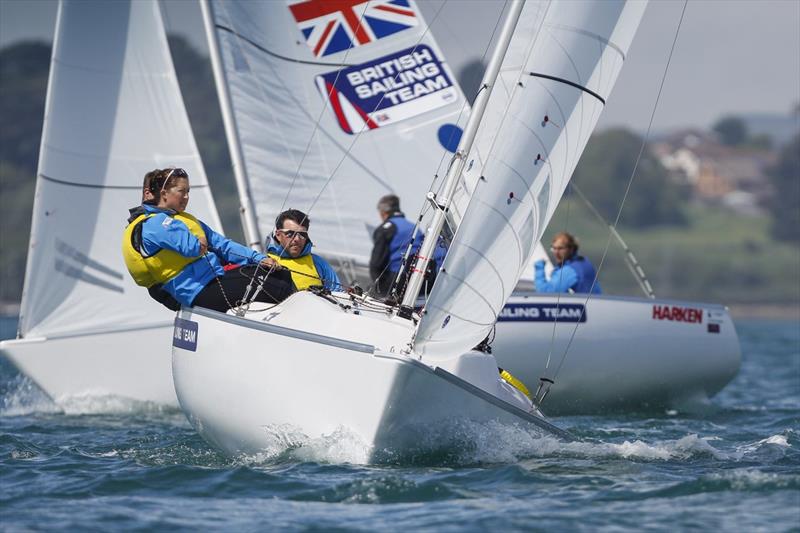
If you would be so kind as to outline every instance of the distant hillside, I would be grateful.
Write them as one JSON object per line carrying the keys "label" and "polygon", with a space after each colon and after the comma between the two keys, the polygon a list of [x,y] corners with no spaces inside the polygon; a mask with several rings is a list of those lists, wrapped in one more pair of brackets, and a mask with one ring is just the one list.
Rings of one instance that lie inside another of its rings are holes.
{"label": "distant hillside", "polygon": [[43,120],[45,99],[50,59],[50,45],[34,42],[25,42],[0,50],[0,116],[3,122],[0,132],[0,212],[2,217],[0,238],[0,301],[18,300],[22,289],[31,219],[31,213],[35,184],[35,175]]}
{"label": "distant hillside", "polygon": [[753,136],[767,136],[771,138],[777,147],[783,146],[789,143],[800,131],[800,113],[786,114],[751,113],[738,115],[744,122],[749,133]]}
{"label": "distant hillside", "polygon": [[[39,42],[26,42],[0,49],[0,116],[4,122],[0,130],[0,205],[3,229],[0,234],[0,301],[17,301],[21,294],[27,251],[39,148],[41,135],[51,52],[51,45]],[[238,201],[209,59],[198,54],[183,37],[169,37],[172,56],[194,133],[211,184],[226,233],[234,239],[241,239],[242,233],[237,211]]]}

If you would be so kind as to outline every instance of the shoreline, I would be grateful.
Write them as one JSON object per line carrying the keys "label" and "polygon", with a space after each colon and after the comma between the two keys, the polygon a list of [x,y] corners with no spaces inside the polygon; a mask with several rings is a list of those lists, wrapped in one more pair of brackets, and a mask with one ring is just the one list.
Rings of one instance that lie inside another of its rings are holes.
{"label": "shoreline", "polygon": [[789,304],[740,303],[730,304],[726,306],[728,308],[733,319],[760,319],[783,320],[791,320],[800,322],[800,302]]}

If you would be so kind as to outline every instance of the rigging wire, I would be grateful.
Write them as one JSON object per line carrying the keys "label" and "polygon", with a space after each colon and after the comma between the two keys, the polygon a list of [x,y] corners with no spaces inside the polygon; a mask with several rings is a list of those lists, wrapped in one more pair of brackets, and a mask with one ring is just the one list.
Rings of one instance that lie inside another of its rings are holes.
{"label": "rigging wire", "polygon": [[[322,65],[339,68],[334,79],[334,85],[338,82],[343,67],[352,66],[348,63],[349,47],[339,64],[331,63],[298,61],[287,57],[276,54],[249,38],[235,27],[228,28],[217,24],[218,29],[229,32],[236,43],[242,59],[256,79],[251,85],[255,85],[264,109],[268,112],[272,124],[277,127],[278,122],[271,106],[267,105],[268,99],[264,87],[258,78],[258,70],[252,68],[248,57],[259,51],[282,60],[314,65]],[[302,168],[318,129],[319,124],[325,112],[325,105],[315,120],[308,112],[307,118],[314,121],[314,127],[301,159],[296,165],[296,171],[287,190],[278,212],[283,211],[294,188],[301,175]],[[351,277],[355,277],[355,268],[350,258],[341,257],[338,261],[340,268],[344,269]],[[295,151],[291,150],[284,136],[279,136],[283,150],[288,160],[296,161]],[[291,92],[271,63],[265,64],[273,74],[272,79],[280,83],[284,90]],[[227,8],[227,4],[222,3],[222,8],[232,23],[234,19]],[[341,217],[337,217],[340,234],[343,235],[343,226],[341,222]],[[244,161],[245,173],[247,173],[247,163]],[[333,204],[336,209],[338,216],[338,204]],[[296,102],[299,107],[303,107],[300,102]],[[360,28],[361,19],[357,22]],[[378,179],[373,173],[372,178]],[[344,148],[335,143],[338,148]]]}
{"label": "rigging wire", "polygon": [[[326,111],[327,106],[323,104],[317,117],[314,121],[314,125],[302,156],[296,167],[296,170],[282,202],[279,212],[284,210],[291,194],[301,174],[304,162],[310,151],[321,121]],[[250,48],[242,45],[243,41],[255,46],[256,44],[244,38],[240,30],[232,32],[242,53],[243,59],[247,62],[251,72],[255,72],[249,64],[245,50]],[[339,65],[333,85],[335,86],[345,67],[349,65],[347,61],[351,50],[356,47],[350,47],[346,51]],[[267,97],[263,86],[257,82],[257,86],[264,108],[269,110],[275,124],[275,116],[267,102]],[[284,137],[280,136],[283,141],[284,151],[290,159],[294,159],[294,154],[287,144]],[[340,264],[353,275],[354,269],[348,261],[340,260]],[[234,20],[223,1],[223,8],[230,21]],[[358,26],[360,29],[366,9],[359,15]],[[350,150],[348,149],[343,156],[342,161],[346,158]],[[276,75],[274,79],[279,80],[282,78]],[[328,93],[328,101],[332,94]],[[270,66],[273,73],[276,71]],[[310,214],[310,208],[307,213]]]}
{"label": "rigging wire", "polygon": [[[354,135],[353,139],[326,181],[325,181],[309,207],[307,212],[310,214],[327,187],[336,175],[343,162],[347,159],[355,144],[359,139],[367,126],[366,121]],[[430,23],[427,23],[424,31],[412,49],[412,54],[422,42],[430,30]],[[439,9],[431,22],[434,22],[438,17],[446,3],[445,1]],[[384,93],[376,105],[376,110],[386,97]],[[322,118],[322,112],[315,126],[315,132]],[[327,106],[323,106],[322,110],[325,110]],[[338,77],[340,73],[337,73],[337,79]]]}
{"label": "rigging wire", "polygon": [[651,285],[643,269],[634,255],[632,251],[615,227],[604,218],[576,184],[570,183],[569,188],[575,192],[594,216],[611,231],[614,237],[620,245],[626,255],[625,262],[634,278],[638,283],[646,296],[651,299],[655,298],[655,294]]}
{"label": "rigging wire", "polygon": [[[615,229],[619,222],[627,198],[637,171],[639,163],[646,147],[651,131],[654,119],[663,90],[666,79],[686,10],[688,0],[684,0],[684,2],[679,20],[662,77],[656,99],[654,103],[646,132],[644,137],[619,208],[613,224],[611,228]],[[610,230],[603,254],[598,266],[596,275],[588,294],[584,302],[584,313],[585,307],[592,295],[592,291],[597,281],[600,272],[604,264],[610,245],[612,237],[612,233]],[[579,323],[576,322],[558,366],[553,375],[553,382],[560,371],[564,363],[576,333]]]}
{"label": "rigging wire", "polygon": [[[315,121],[314,126],[302,158],[297,166],[297,169],[285,196],[280,209],[284,209],[291,193],[299,177],[305,160],[311,148],[315,135],[320,128],[320,124],[327,108],[326,105],[321,108],[320,112]],[[356,142],[366,127],[366,122],[357,133],[354,134],[353,139],[334,168],[330,175],[322,186],[307,210],[308,214],[310,214],[323,193],[336,174],[343,163],[349,156]],[[418,47],[430,30],[430,22],[412,49],[412,53]],[[436,21],[447,2],[445,1],[437,11],[431,22],[432,23]],[[347,57],[351,49],[347,49],[341,67],[346,66]],[[241,45],[242,37],[236,33],[235,37],[239,41],[240,49],[245,50]],[[341,75],[342,70],[339,70],[334,81],[334,86]],[[361,25],[365,11],[363,11],[359,18],[359,26]],[[384,94],[379,101],[376,107],[380,105],[386,96]],[[264,99],[262,89],[262,99]]]}
{"label": "rigging wire", "polygon": [[[554,320],[551,335],[550,345],[548,349],[548,353],[546,362],[543,373],[546,374],[550,364],[554,347],[556,332],[558,321],[558,315],[560,307],[560,302],[562,293],[559,290],[556,297],[556,309],[555,314],[556,318]],[[563,231],[567,232],[569,224],[572,202],[571,196],[567,196],[567,202],[566,217]],[[561,278],[563,274],[563,269],[559,273],[559,283],[561,282]],[[537,393],[535,397],[538,397],[538,390]],[[535,276],[534,278],[534,284],[535,282]]]}
{"label": "rigging wire", "polygon": [[[403,260],[400,271],[390,287],[390,294],[393,294],[397,284],[401,277],[409,274],[404,270],[409,266],[408,255],[411,251],[425,216],[433,208],[431,202],[423,202],[413,228],[411,241],[407,247],[403,256]],[[481,62],[483,63],[488,53],[497,31],[503,20],[503,14],[508,4],[508,0],[504,0],[504,5],[500,12],[481,56]],[[444,148],[440,159],[429,190],[432,192],[439,177],[442,165],[447,157],[448,150]],[[470,105],[468,100],[464,97],[464,101],[458,113],[455,123],[458,124]],[[446,175],[449,171],[450,167],[454,164],[456,155],[452,155],[444,173]],[[440,181],[437,190],[434,194],[434,199],[438,196],[445,181]],[[482,92],[488,88],[483,84],[475,94],[475,99]],[[430,25],[438,19],[440,12],[444,9],[445,2],[437,13]],[[430,292],[426,286],[424,300],[426,305]],[[450,228],[451,235],[455,233],[456,228]],[[386,272],[388,265],[383,270],[381,275]],[[441,24],[446,27],[445,18]],[[437,265],[439,269],[443,265]]]}
{"label": "rigging wire", "polygon": [[[503,79],[499,72],[497,77],[494,82],[494,87],[504,90],[507,99],[507,103],[494,133],[491,137],[491,141],[484,160],[484,169],[485,169],[494,152],[498,142],[499,137],[496,133],[501,130],[509,115],[512,100],[518,94],[520,89],[524,87],[520,80],[525,72],[525,65],[528,64],[541,35],[548,12],[552,4],[549,1],[543,12],[541,12],[538,21],[538,27],[535,32],[535,36],[526,51],[513,85],[509,88],[503,83]],[[483,180],[479,179],[476,183],[467,203],[466,212],[476,197],[480,184]],[[502,14],[505,10],[505,5],[494,30],[499,26],[501,20],[504,20]],[[501,309],[494,311],[492,305],[487,303],[496,317]],[[483,83],[480,90],[488,89],[488,87]],[[446,200],[453,206],[452,198]],[[529,186],[527,194],[532,194]],[[447,310],[453,315],[458,316],[450,310]],[[476,145],[473,145],[472,151],[476,149]],[[535,197],[532,202],[535,206]],[[548,157],[548,167],[550,165]],[[466,320],[468,323],[473,321]],[[492,92],[492,94],[501,94]]]}

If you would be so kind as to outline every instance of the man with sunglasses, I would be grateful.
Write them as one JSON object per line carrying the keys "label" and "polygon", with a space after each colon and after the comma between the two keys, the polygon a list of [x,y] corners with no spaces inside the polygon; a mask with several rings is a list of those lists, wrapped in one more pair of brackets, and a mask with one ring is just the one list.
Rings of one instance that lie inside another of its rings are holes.
{"label": "man with sunglasses", "polygon": [[271,239],[267,244],[267,255],[289,271],[293,281],[298,290],[304,290],[314,286],[322,286],[329,290],[341,290],[341,284],[337,274],[327,261],[315,254],[311,253],[312,245],[308,232],[310,220],[306,214],[296,209],[291,209],[281,212],[276,219],[276,226]]}
{"label": "man with sunglasses", "polygon": [[555,267],[548,281],[545,271],[545,264],[544,260],[537,261],[534,265],[536,291],[546,293],[589,293],[598,294],[602,292],[599,284],[596,280],[597,272],[589,260],[577,254],[579,246],[576,237],[566,232],[560,232],[554,236],[551,247],[555,260]]}

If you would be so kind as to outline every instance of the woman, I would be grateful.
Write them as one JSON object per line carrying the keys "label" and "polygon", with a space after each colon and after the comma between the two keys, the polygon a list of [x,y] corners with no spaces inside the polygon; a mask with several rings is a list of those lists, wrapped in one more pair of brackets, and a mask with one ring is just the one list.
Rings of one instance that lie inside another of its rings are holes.
{"label": "woman", "polygon": [[[138,285],[149,287],[159,284],[183,306],[199,306],[223,312],[241,303],[253,278],[258,278],[251,288],[248,297],[263,302],[276,303],[288,297],[295,289],[288,272],[281,270],[274,260],[222,236],[185,211],[189,198],[189,175],[180,167],[153,171],[148,185],[150,193],[157,201],[156,205],[142,204],[144,212],[129,224],[123,236],[123,254],[129,271]],[[226,272],[223,267],[223,262],[247,266]]]}

